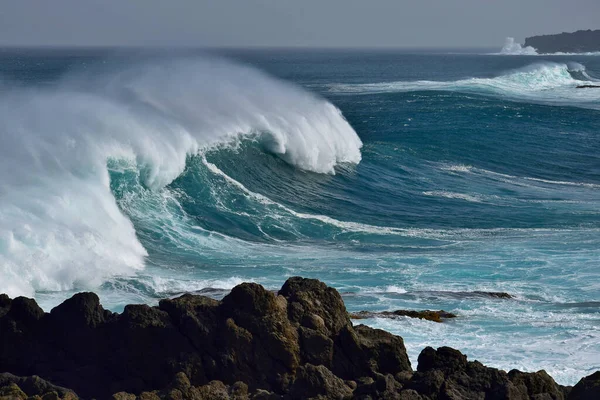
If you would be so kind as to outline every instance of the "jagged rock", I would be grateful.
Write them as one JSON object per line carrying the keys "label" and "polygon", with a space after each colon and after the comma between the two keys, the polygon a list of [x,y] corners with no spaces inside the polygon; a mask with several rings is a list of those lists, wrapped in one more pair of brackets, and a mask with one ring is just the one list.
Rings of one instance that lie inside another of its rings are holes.
{"label": "jagged rock", "polygon": [[252,400],[278,400],[282,397],[272,392],[266,391],[267,390],[258,389],[254,395],[252,396]]}
{"label": "jagged rock", "polygon": [[323,366],[316,366],[307,364],[299,368],[294,382],[289,393],[292,399],[343,399],[350,398],[352,394],[352,389],[341,379],[333,374],[330,370]]}
{"label": "jagged rock", "polygon": [[493,368],[486,367],[477,361],[469,362],[466,356],[454,349],[443,347],[435,350],[429,346],[420,353],[417,371],[408,384],[409,388],[433,400],[438,399],[458,400],[469,399],[528,400],[565,400],[564,389],[560,386],[543,370],[536,373],[525,373],[514,370],[509,373]]}
{"label": "jagged rock", "polygon": [[349,325],[350,323],[343,300],[336,290],[327,286],[318,280],[294,277],[287,280],[278,294],[287,299],[289,319],[295,323],[321,332],[327,336],[331,337],[339,333],[342,328]]}
{"label": "jagged rock", "polygon": [[6,316],[9,317],[19,325],[31,326],[38,322],[44,315],[43,311],[32,298],[21,297],[17,297],[10,302],[10,308]]}
{"label": "jagged rock", "polygon": [[72,391],[63,387],[57,386],[37,376],[21,377],[8,373],[0,373],[0,388],[8,387],[12,385],[18,386],[28,396],[45,396],[46,394],[55,393],[59,398],[75,400],[79,397]]}
{"label": "jagged rock", "polygon": [[327,366],[331,366],[333,357],[333,352],[334,344],[333,340],[315,330],[308,328],[300,327],[298,331],[299,333],[300,345],[302,358],[305,363],[309,363],[317,365],[322,364]]}
{"label": "jagged rock", "polygon": [[94,328],[104,322],[112,314],[108,311],[104,310],[96,293],[86,292],[77,294],[51,310],[52,322],[57,325],[68,326],[74,328]]}
{"label": "jagged rock", "polygon": [[[421,400],[452,399],[519,400],[574,400],[596,398],[600,376],[596,374],[581,381],[568,396],[570,389],[559,386],[543,371],[532,374],[513,371],[509,373],[468,361],[465,355],[451,348],[426,349],[420,354],[417,372],[413,372],[402,338],[364,325],[353,326],[339,293],[318,280],[291,277],[277,294],[253,283],[238,285],[220,301],[197,295],[187,295],[161,301],[157,307],[129,304],[120,315],[103,309],[97,296],[92,293],[79,293],[45,314],[32,299],[0,297],[0,371],[9,371],[23,376],[40,375],[24,378],[8,374],[0,374],[0,388],[12,398],[35,396],[35,400],[77,399],[75,392],[86,398],[123,400],[276,399],[310,398],[325,399],[339,398]],[[74,392],[48,382],[72,388]]]}
{"label": "jagged rock", "polygon": [[248,387],[248,385],[243,382],[235,382],[229,389],[230,397],[234,400],[244,400],[249,398]]}
{"label": "jagged rock", "polygon": [[535,373],[524,373],[517,370],[511,370],[508,375],[511,382],[522,392],[526,392],[531,397],[544,395],[553,400],[564,400],[565,396],[564,392],[560,386],[548,375],[546,371],[542,370]]}
{"label": "jagged rock", "polygon": [[430,347],[426,347],[420,354],[418,358],[418,363],[417,372],[426,372],[432,370],[439,370],[443,372],[450,372],[462,370],[467,366],[467,357],[457,350],[447,347],[442,347],[435,350]]}
{"label": "jagged rock", "polygon": [[362,353],[374,372],[385,374],[395,374],[403,372],[411,372],[412,368],[402,338],[391,334],[388,332],[363,325],[358,325],[355,329],[360,347]]}
{"label": "jagged rock", "polygon": [[136,395],[124,392],[119,392],[112,395],[112,400],[136,400]]}
{"label": "jagged rock", "polygon": [[456,315],[442,310],[437,311],[425,310],[421,311],[407,310],[396,310],[394,311],[386,311],[378,312],[362,311],[350,314],[351,319],[383,318],[390,318],[392,319],[400,317],[406,317],[423,319],[440,323],[447,319],[456,317]]}
{"label": "jagged rock", "polygon": [[568,400],[595,400],[600,399],[600,370],[591,375],[583,378],[575,385],[569,395]]}
{"label": "jagged rock", "polygon": [[157,393],[153,392],[142,392],[138,397],[137,395],[138,400],[161,400]]}
{"label": "jagged rock", "polygon": [[363,325],[352,328],[348,326],[342,329],[334,342],[334,355],[332,367],[333,372],[344,379],[353,379],[357,377],[373,377],[376,373],[395,374],[404,371],[412,371],[410,363],[402,338],[393,335],[385,331],[368,327]]}
{"label": "jagged rock", "polygon": [[217,381],[211,381],[210,383],[199,388],[198,387],[198,391],[199,399],[224,400],[230,400],[228,389],[223,382]]}
{"label": "jagged rock", "polygon": [[18,385],[11,383],[11,384],[0,388],[0,400],[16,400],[20,399],[24,400],[29,397],[20,389]]}
{"label": "jagged rock", "polygon": [[246,382],[252,387],[257,387],[282,391],[289,383],[294,370],[299,366],[300,358],[300,350],[298,340],[298,333],[287,317],[287,310],[282,302],[277,300],[275,295],[258,284],[244,283],[233,288],[230,294],[224,298],[220,306],[222,316],[227,318],[226,333],[220,338],[227,339],[221,342],[221,347],[227,350],[227,364],[225,368],[229,371],[228,380]]}
{"label": "jagged rock", "polygon": [[421,400],[423,399],[420,395],[419,393],[412,389],[408,389],[406,390],[402,390],[399,394],[398,400]]}

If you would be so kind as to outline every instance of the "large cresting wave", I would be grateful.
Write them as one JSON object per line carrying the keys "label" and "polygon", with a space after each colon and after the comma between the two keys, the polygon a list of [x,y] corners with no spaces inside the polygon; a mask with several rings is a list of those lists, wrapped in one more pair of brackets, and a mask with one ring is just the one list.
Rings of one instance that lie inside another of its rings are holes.
{"label": "large cresting wave", "polygon": [[596,109],[600,109],[600,90],[581,90],[578,86],[589,84],[596,84],[596,80],[587,73],[584,65],[573,62],[563,63],[542,62],[532,64],[516,70],[509,71],[499,76],[492,78],[482,78],[476,77],[452,81],[404,81],[358,84],[335,84],[329,85],[329,92],[344,94],[373,94],[401,92],[436,91],[447,91],[490,96],[512,100],[554,105],[565,105]]}
{"label": "large cresting wave", "polygon": [[150,190],[159,191],[182,173],[188,158],[209,148],[233,142],[241,137],[252,137],[267,151],[280,157],[294,167],[319,173],[334,173],[336,165],[343,163],[359,163],[361,140],[336,107],[313,94],[252,69],[211,57],[154,62],[129,66],[118,71],[73,75],[50,87],[3,86],[0,96],[0,260],[0,291],[12,295],[31,295],[38,291],[65,290],[97,286],[111,276],[132,274],[143,268],[146,251],[138,239],[131,221],[122,213],[111,190],[107,163],[119,160],[135,167],[141,183]]}

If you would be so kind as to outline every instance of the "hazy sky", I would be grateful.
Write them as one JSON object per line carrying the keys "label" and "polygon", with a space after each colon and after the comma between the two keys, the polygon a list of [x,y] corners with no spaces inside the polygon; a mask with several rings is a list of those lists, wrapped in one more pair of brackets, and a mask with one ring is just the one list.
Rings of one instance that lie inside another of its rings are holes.
{"label": "hazy sky", "polygon": [[600,0],[209,0],[0,0],[0,45],[20,46],[25,45],[191,46],[277,46],[360,47],[383,46],[401,47],[438,46],[502,46],[505,36],[515,36],[520,42],[529,35],[586,29],[600,29]]}

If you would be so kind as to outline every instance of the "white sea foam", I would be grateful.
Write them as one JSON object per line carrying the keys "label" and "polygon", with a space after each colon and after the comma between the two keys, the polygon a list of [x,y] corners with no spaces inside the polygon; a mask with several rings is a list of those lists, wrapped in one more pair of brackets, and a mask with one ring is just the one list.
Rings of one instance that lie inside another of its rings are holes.
{"label": "white sea foam", "polygon": [[138,240],[132,224],[121,212],[111,192],[107,163],[109,159],[125,160],[139,172],[139,180],[148,188],[157,192],[184,171],[187,157],[215,144],[231,140],[240,135],[254,135],[267,149],[298,168],[330,174],[339,163],[359,163],[361,141],[336,107],[326,101],[289,84],[273,79],[255,70],[215,59],[197,58],[147,63],[116,71],[74,76],[48,88],[4,87],[0,98],[0,291],[12,295],[33,295],[36,290],[64,290],[97,286],[110,276],[131,274],[143,268],[146,251]]}
{"label": "white sea foam", "polygon": [[[259,193],[253,192],[247,188],[243,184],[227,175],[215,165],[203,158],[203,162],[211,172],[221,177],[252,200],[272,208],[269,213],[272,218],[290,218],[307,220],[337,228],[342,232],[363,233],[377,235],[391,235],[414,238],[419,238],[451,242],[477,240],[492,237],[505,238],[519,237],[523,235],[543,237],[578,232],[587,232],[591,234],[600,231],[600,229],[592,228],[563,229],[543,228],[465,228],[443,229],[419,228],[404,228],[372,225],[349,221],[342,221],[328,216],[322,215],[298,212],[282,204],[278,203]],[[489,171],[462,165],[443,165],[441,169],[448,169],[454,173],[458,172],[477,173],[488,173],[497,174]],[[470,197],[467,195],[448,192],[441,192],[436,195],[452,195],[456,198],[468,201],[499,200],[493,196]],[[516,178],[509,175],[505,176],[511,179]]]}
{"label": "white sea foam", "polygon": [[[519,176],[501,173],[481,168],[469,166],[449,164],[445,164],[439,167],[442,170],[454,173],[465,173],[491,176],[503,178],[507,183],[522,184],[530,184],[533,182],[549,185],[564,186],[571,186],[594,189],[600,189],[600,184],[585,182],[579,182],[555,180],[523,176]],[[430,192],[425,192],[424,194],[433,196],[434,195],[445,196],[447,197],[454,194],[451,192],[441,192],[434,191]]]}
{"label": "white sea foam", "polygon": [[390,285],[385,288],[385,292],[389,293],[393,293],[402,294],[407,293],[406,289],[400,287],[395,285]]}
{"label": "white sea foam", "polygon": [[482,198],[478,196],[467,194],[453,192],[447,191],[426,191],[422,193],[427,196],[436,197],[440,197],[452,199],[457,199],[466,201],[471,202],[478,203],[482,202]]}
{"label": "white sea foam", "polygon": [[[499,76],[492,78],[472,78],[453,81],[404,81],[358,84],[332,84],[327,86],[331,92],[342,94],[363,94],[426,91],[445,91],[477,94],[498,97],[515,101],[522,101],[553,105],[567,105],[593,109],[600,109],[600,90],[578,90],[576,86],[585,84],[592,79],[587,73],[584,66],[578,63],[564,63],[540,62],[515,70],[509,71]],[[573,75],[581,75],[581,80],[574,79]]]}
{"label": "white sea foam", "polygon": [[[516,310],[496,300],[487,307],[479,307],[473,310],[463,309],[448,310],[458,314],[458,318],[441,324],[428,321],[408,318],[395,320],[385,319],[362,320],[361,322],[403,336],[412,364],[416,368],[419,352],[426,346],[438,347],[447,346],[459,349],[468,356],[470,361],[477,360],[489,366],[509,370],[514,368],[532,373],[543,368],[561,384],[573,385],[583,376],[589,375],[598,368],[597,354],[600,349],[597,344],[600,337],[597,327],[599,321],[597,316],[591,315],[586,322],[579,316],[571,316],[567,313],[556,313],[539,311],[527,307]],[[499,328],[497,334],[493,328],[494,324],[502,324],[504,328],[513,326],[515,330],[510,340],[506,340],[507,331]],[[562,334],[553,330],[559,325],[569,333]],[[489,323],[491,327],[481,327]]]}
{"label": "white sea foam", "polygon": [[507,37],[505,40],[505,44],[501,50],[500,54],[505,55],[538,55],[537,50],[530,46],[523,47],[521,44],[517,43],[513,37]]}
{"label": "white sea foam", "polygon": [[218,289],[229,290],[238,285],[245,282],[254,282],[254,280],[250,278],[243,278],[235,276],[221,279],[208,279],[206,280],[190,279],[170,278],[157,276],[153,276],[148,279],[141,278],[140,280],[146,283],[159,293],[182,293],[199,291],[203,289]]}
{"label": "white sea foam", "polygon": [[452,164],[448,165],[445,165],[440,169],[453,172],[460,172],[469,173],[472,168],[472,166],[459,164]]}

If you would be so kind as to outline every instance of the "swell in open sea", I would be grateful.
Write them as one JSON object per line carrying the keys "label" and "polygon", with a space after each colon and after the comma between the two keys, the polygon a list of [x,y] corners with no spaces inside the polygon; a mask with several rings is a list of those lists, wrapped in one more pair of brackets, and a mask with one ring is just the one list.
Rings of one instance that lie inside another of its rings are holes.
{"label": "swell in open sea", "polygon": [[[158,53],[118,50],[11,50],[0,51],[0,292],[35,297],[46,310],[80,290],[96,290],[105,306],[117,311],[130,302],[155,303],[161,298],[189,291],[220,297],[239,282],[254,281],[274,289],[293,275],[318,278],[342,291],[348,310],[443,309],[459,316],[443,324],[411,319],[362,321],[403,336],[413,363],[422,347],[449,345],[490,366],[531,371],[545,368],[560,384],[572,384],[600,366],[600,89],[577,89],[577,85],[596,85],[600,76],[600,56],[510,56],[443,52],[275,50]],[[514,299],[497,299],[475,291],[509,292]]]}

